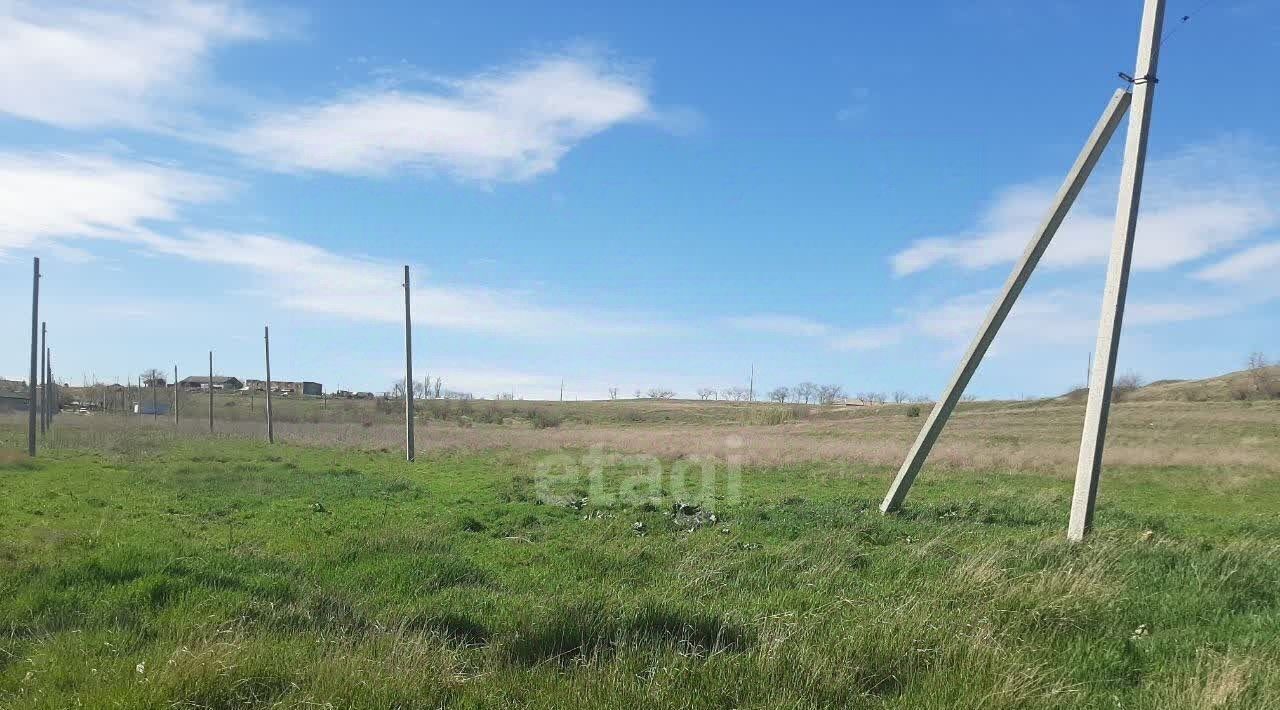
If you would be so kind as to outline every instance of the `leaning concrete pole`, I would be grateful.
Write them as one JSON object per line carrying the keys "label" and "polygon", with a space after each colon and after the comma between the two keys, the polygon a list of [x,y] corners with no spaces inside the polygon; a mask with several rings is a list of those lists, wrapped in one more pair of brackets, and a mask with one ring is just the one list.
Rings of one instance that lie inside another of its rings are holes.
{"label": "leaning concrete pole", "polygon": [[30,378],[28,384],[29,399],[28,410],[28,452],[33,458],[36,454],[36,437],[38,400],[37,395],[37,384],[39,376],[37,371],[38,363],[37,348],[41,346],[38,341],[38,327],[39,323],[38,310],[40,267],[39,257],[35,257],[33,261],[33,290],[31,324],[30,365]]}
{"label": "leaning concrete pole", "polygon": [[1106,107],[1089,138],[1060,188],[1052,207],[1006,282],[1001,294],[991,308],[984,322],[938,402],[931,412],[891,486],[881,506],[882,512],[890,512],[900,507],[929,453],[996,335],[1104,151],[1130,104],[1130,96],[1126,91],[1117,90]]}
{"label": "leaning concrete pole", "polygon": [[414,435],[413,379],[412,370],[412,348],[411,331],[412,325],[410,309],[411,291],[409,266],[405,264],[404,269],[405,335],[405,371],[404,386],[406,429],[406,460],[412,462],[415,458]]}
{"label": "leaning concrete pole", "polygon": [[1116,218],[1095,351],[1101,359],[1092,369],[1068,529],[1068,539],[1081,542],[1092,524],[1101,466],[1137,222],[1147,147],[1165,5],[1164,0],[1146,0],[1139,42],[1136,70],[1133,79],[1134,106],[1130,118],[1122,169]]}
{"label": "leaning concrete pole", "polygon": [[265,368],[266,366],[266,410],[267,430],[269,443],[274,443],[273,415],[272,408],[271,390],[272,386],[271,380],[270,361],[269,332],[269,327],[264,325]]}

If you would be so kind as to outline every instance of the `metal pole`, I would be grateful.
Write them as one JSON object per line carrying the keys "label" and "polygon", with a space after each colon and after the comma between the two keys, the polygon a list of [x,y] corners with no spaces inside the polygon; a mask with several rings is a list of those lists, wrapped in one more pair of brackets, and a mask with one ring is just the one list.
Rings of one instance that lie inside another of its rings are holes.
{"label": "metal pole", "polygon": [[213,372],[213,354],[211,350],[209,353],[209,376],[208,380],[209,396],[209,428],[211,434],[214,430],[214,409]]}
{"label": "metal pole", "polygon": [[[47,352],[47,322],[41,321],[41,375],[43,384],[40,388],[39,408],[40,412],[39,416],[41,433],[46,433],[49,419],[48,414],[48,391],[47,362],[45,359]],[[35,403],[35,398],[33,397],[33,407]]]}
{"label": "metal pole", "polygon": [[1082,541],[1092,524],[1101,467],[1139,208],[1158,65],[1159,45],[1165,10],[1165,0],[1146,0],[1142,22],[1133,88],[1134,108],[1130,117],[1121,177],[1115,225],[1095,351],[1102,359],[1092,369],[1067,536],[1071,541]]}
{"label": "metal pole", "polygon": [[269,327],[264,326],[264,338],[266,369],[266,412],[267,430],[269,443],[274,443],[274,438],[271,391],[272,387],[270,364],[269,331]]}
{"label": "metal pole", "polygon": [[405,264],[404,269],[405,338],[405,371],[404,386],[406,429],[406,460],[412,462],[415,458],[414,435],[413,380],[412,369],[412,343],[411,332],[412,326],[410,305],[411,299],[410,273],[409,266]]}
{"label": "metal pole", "polygon": [[1118,89],[1109,102],[1061,187],[1052,207],[1007,280],[1000,296],[993,305],[948,385],[927,419],[880,507],[882,512],[890,512],[900,507],[929,453],[989,347],[1102,154],[1130,103],[1130,94]]}
{"label": "metal pole", "polygon": [[34,257],[33,262],[33,288],[31,326],[30,364],[28,420],[28,452],[33,458],[36,454],[36,411],[38,404],[37,396],[38,366],[37,348],[40,347],[38,339],[38,310],[40,267],[39,257]]}

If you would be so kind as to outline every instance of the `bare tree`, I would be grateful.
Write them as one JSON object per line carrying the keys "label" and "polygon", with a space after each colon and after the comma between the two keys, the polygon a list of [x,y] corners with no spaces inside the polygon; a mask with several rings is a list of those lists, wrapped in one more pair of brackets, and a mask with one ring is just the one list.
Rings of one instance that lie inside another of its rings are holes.
{"label": "bare tree", "polygon": [[[404,378],[400,378],[393,385],[388,394],[389,398],[398,400],[403,399],[406,390]],[[416,398],[423,398],[427,391],[425,382],[415,381],[412,387],[413,396]]]}
{"label": "bare tree", "polygon": [[441,397],[442,383],[441,377],[437,376],[434,381],[434,397],[437,399]]}
{"label": "bare tree", "polygon": [[1116,398],[1120,398],[1129,394],[1142,387],[1145,383],[1144,378],[1139,374],[1135,372],[1129,372],[1115,377],[1113,387],[1113,393]]}
{"label": "bare tree", "polygon": [[785,403],[790,396],[790,390],[786,387],[778,387],[769,392],[768,396],[770,400],[779,403]]}
{"label": "bare tree", "polygon": [[818,386],[811,382],[806,381],[797,385],[794,390],[794,396],[796,400],[801,401],[807,404],[815,402],[818,392]]}
{"label": "bare tree", "polygon": [[902,390],[895,390],[893,393],[893,401],[896,403],[902,403],[908,400],[909,396],[907,392]]}
{"label": "bare tree", "polygon": [[720,389],[719,393],[722,398],[729,401],[747,401],[750,396],[750,392],[748,388],[739,386],[733,386]]}
{"label": "bare tree", "polygon": [[167,376],[165,371],[155,368],[151,368],[143,372],[140,379],[144,386],[151,387],[164,387],[167,383]]}
{"label": "bare tree", "polygon": [[676,393],[673,391],[665,388],[657,387],[652,387],[647,392],[647,396],[652,399],[670,399],[674,398]]}
{"label": "bare tree", "polygon": [[845,397],[843,387],[837,384],[821,385],[818,389],[817,397],[820,404],[832,404]]}
{"label": "bare tree", "polygon": [[1270,363],[1264,353],[1259,351],[1251,354],[1248,360],[1248,373],[1254,389],[1261,397],[1269,398],[1277,396],[1277,389]]}
{"label": "bare tree", "polygon": [[716,395],[716,390],[713,388],[703,387],[697,389],[696,394],[704,401],[710,399]]}
{"label": "bare tree", "polygon": [[608,387],[609,400],[616,400],[618,397],[619,388],[615,386],[616,387]]}

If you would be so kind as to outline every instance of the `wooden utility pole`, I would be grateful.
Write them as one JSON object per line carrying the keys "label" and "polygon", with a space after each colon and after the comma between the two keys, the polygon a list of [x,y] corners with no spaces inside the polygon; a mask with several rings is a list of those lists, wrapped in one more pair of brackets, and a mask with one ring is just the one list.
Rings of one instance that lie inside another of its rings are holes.
{"label": "wooden utility pole", "polygon": [[153,411],[153,422],[158,421],[158,412],[157,391],[156,393],[157,385],[156,380],[153,378],[151,383]]}
{"label": "wooden utility pole", "polygon": [[1130,94],[1118,89],[1109,102],[1061,187],[1052,207],[1016,265],[949,383],[931,412],[899,471],[880,507],[882,512],[890,512],[900,507],[933,446],[998,332],[1104,151],[1130,104]]}
{"label": "wooden utility pole", "polygon": [[[47,322],[41,321],[41,372],[42,384],[39,390],[40,394],[39,401],[39,414],[41,434],[46,433],[48,424],[48,385],[46,356],[47,352]],[[35,397],[32,397],[32,405],[35,406]]]}
{"label": "wooden utility pole", "polygon": [[405,264],[404,269],[405,339],[405,373],[404,382],[406,441],[406,459],[410,462],[415,460],[414,432],[413,379],[412,371],[411,302],[410,267]]}
{"label": "wooden utility pole", "polygon": [[1147,148],[1165,6],[1165,0],[1147,0],[1144,8],[1135,73],[1133,77],[1133,108],[1130,117],[1121,177],[1115,225],[1095,351],[1102,359],[1092,369],[1068,529],[1068,540],[1081,541],[1092,524],[1101,467],[1136,229]]}
{"label": "wooden utility pole", "polygon": [[273,416],[272,409],[271,388],[272,390],[270,363],[269,327],[264,325],[264,340],[266,368],[266,409],[267,431],[269,443],[274,443]]}
{"label": "wooden utility pole", "polygon": [[30,366],[28,418],[28,452],[33,458],[36,454],[36,435],[38,398],[37,397],[37,383],[39,376],[37,369],[38,363],[37,348],[41,346],[38,341],[38,325],[39,321],[38,312],[40,266],[39,257],[34,257],[33,262],[33,289],[31,323]]}
{"label": "wooden utility pole", "polygon": [[209,374],[208,378],[209,398],[209,428],[211,434],[214,430],[214,409],[213,372],[213,353],[209,350]]}
{"label": "wooden utility pole", "polygon": [[175,427],[179,425],[180,417],[179,392],[178,373],[178,368],[175,363],[174,370],[174,377],[173,381],[174,391],[173,398],[174,420]]}

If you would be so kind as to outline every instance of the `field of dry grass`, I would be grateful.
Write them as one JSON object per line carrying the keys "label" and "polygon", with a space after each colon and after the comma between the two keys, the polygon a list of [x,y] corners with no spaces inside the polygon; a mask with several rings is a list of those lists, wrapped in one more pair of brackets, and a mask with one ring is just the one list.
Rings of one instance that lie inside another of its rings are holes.
{"label": "field of dry grass", "polygon": [[[803,408],[799,418],[784,417],[781,424],[750,424],[743,421],[768,419],[766,413],[793,410],[766,405],[736,406],[687,402],[661,403],[635,401],[640,421],[624,423],[580,423],[592,417],[590,407],[605,403],[563,403],[566,421],[558,426],[538,429],[517,418],[502,424],[475,423],[467,419],[419,421],[416,439],[419,450],[440,449],[468,452],[505,449],[521,452],[598,446],[613,451],[650,454],[665,459],[704,455],[733,456],[750,465],[772,466],[810,462],[846,462],[875,467],[896,467],[920,428],[924,417],[908,417],[906,405],[848,408]],[[1107,464],[1132,467],[1187,466],[1231,469],[1239,474],[1254,471],[1280,472],[1280,402],[1174,402],[1118,402],[1113,411],[1106,452]],[[934,467],[1026,471],[1065,474],[1074,471],[1083,412],[1082,403],[1049,402],[977,403],[960,406],[935,448],[930,461]],[[403,446],[403,424],[390,421],[276,422],[278,440],[302,445],[345,446],[368,450],[394,450]],[[166,419],[63,415],[50,443],[107,445],[117,430],[134,425],[172,431],[174,425]],[[219,436],[262,437],[262,423],[239,418],[216,421]],[[191,419],[182,425],[181,436],[208,436],[207,423]],[[663,412],[676,412],[675,422],[659,420]],[[610,409],[625,411],[625,403],[617,402]],[[605,422],[626,418],[610,415]],[[554,402],[541,405],[554,410]]]}

